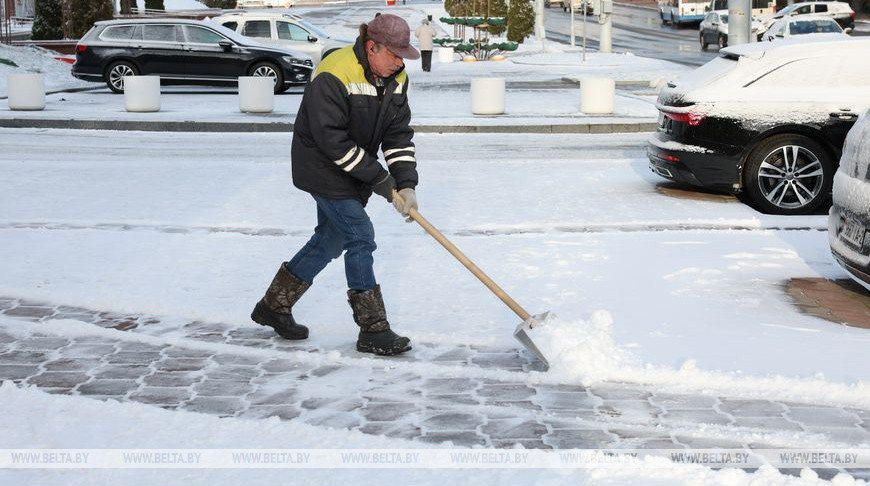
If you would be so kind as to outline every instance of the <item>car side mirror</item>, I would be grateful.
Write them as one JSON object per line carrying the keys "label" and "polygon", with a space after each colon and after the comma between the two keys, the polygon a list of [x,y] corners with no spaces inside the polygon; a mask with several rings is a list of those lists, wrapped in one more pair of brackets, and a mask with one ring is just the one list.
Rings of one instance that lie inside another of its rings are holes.
{"label": "car side mirror", "polygon": [[233,45],[231,42],[227,41],[222,41],[218,43],[221,48],[222,48],[224,52],[230,52],[232,49]]}
{"label": "car side mirror", "polygon": [[316,37],[309,35],[308,37],[308,41],[313,43],[318,41],[319,39]]}

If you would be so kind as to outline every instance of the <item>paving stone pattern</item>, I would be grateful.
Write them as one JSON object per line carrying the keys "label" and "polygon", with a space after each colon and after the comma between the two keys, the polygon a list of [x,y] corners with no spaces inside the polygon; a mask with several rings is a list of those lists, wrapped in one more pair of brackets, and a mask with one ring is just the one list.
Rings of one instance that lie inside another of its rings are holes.
{"label": "paving stone pattern", "polygon": [[[314,365],[286,351],[327,352],[309,344],[280,339],[268,329],[253,324],[238,326],[214,323],[188,322],[145,315],[126,315],[0,297],[0,314],[23,320],[45,322],[69,318],[120,331],[173,338],[175,344],[151,344],[117,338],[85,336],[63,337],[35,334],[17,339],[9,329],[0,328],[0,379],[36,386],[47,392],[144,403],[164,408],[252,419],[273,417],[333,428],[356,429],[364,433],[436,443],[450,441],[457,446],[517,447],[553,449],[576,448],[757,448],[757,432],[814,432],[850,447],[870,446],[870,411],[760,400],[745,400],[722,397],[661,393],[650,387],[613,383],[587,387],[563,385],[528,385],[519,373],[515,382],[454,376],[456,368],[532,370],[538,365],[518,349],[494,349],[478,346],[447,348],[415,343],[415,354],[389,362],[421,360],[444,367],[445,372],[422,375],[389,366]],[[708,426],[734,427],[733,440],[677,433],[673,430],[703,430]],[[196,341],[230,345],[220,352],[195,348]],[[273,351],[252,356],[245,347]],[[851,471],[857,477],[870,477],[870,470]],[[764,444],[768,447],[787,447],[792,444]]]}

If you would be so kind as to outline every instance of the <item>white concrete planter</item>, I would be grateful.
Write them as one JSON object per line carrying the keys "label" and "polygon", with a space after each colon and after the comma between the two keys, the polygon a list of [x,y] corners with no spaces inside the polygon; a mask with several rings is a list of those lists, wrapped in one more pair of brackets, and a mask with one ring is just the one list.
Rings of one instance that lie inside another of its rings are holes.
{"label": "white concrete planter", "polygon": [[451,47],[440,47],[438,50],[438,59],[439,63],[443,64],[452,63],[454,60],[454,49]]}
{"label": "white concrete planter", "polygon": [[504,113],[505,109],[505,82],[504,78],[474,78],[471,83],[472,113],[476,115],[499,115]]}
{"label": "white concrete planter", "polygon": [[581,112],[588,114],[611,114],[614,110],[615,88],[615,81],[610,78],[581,78]]}
{"label": "white concrete planter", "polygon": [[131,112],[159,112],[161,107],[160,98],[160,76],[126,76],[124,79],[124,98],[126,111]]}
{"label": "white concrete planter", "polygon": [[22,73],[20,74],[10,74],[7,76],[8,96],[8,105],[10,110],[27,110],[32,111],[44,109],[46,104],[45,99],[45,86],[43,73]]}
{"label": "white concrete planter", "polygon": [[239,107],[241,112],[260,113],[269,113],[273,111],[274,107],[274,85],[273,78],[264,76],[245,76],[238,78],[239,96]]}

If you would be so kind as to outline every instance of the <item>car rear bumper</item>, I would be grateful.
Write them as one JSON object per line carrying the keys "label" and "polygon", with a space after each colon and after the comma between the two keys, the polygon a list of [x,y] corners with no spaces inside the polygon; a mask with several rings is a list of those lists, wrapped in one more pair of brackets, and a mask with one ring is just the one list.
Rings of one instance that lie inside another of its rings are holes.
{"label": "car rear bumper", "polygon": [[[870,290],[870,220],[860,218],[835,204],[831,208],[828,223],[828,232],[830,248],[835,259],[840,265],[855,280]],[[852,231],[851,238],[847,237],[845,229],[848,221],[857,226],[858,232]],[[855,243],[856,234],[860,244]]]}
{"label": "car rear bumper", "polygon": [[740,156],[730,156],[705,147],[682,144],[671,139],[668,135],[658,131],[652,135],[648,142],[647,154],[650,168],[653,172],[668,179],[693,185],[723,191],[733,192],[740,185],[739,168]]}

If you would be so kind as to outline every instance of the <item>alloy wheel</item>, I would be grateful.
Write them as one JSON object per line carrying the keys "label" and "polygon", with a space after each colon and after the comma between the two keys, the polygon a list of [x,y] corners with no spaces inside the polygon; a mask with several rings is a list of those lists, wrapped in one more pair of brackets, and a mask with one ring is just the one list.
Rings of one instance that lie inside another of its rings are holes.
{"label": "alloy wheel", "polygon": [[267,65],[262,65],[253,70],[252,76],[257,77],[271,77],[274,85],[277,81],[277,74],[273,68]]}
{"label": "alloy wheel", "polygon": [[784,209],[793,209],[800,208],[813,201],[818,197],[824,185],[825,179],[823,164],[816,155],[805,147],[794,145],[785,145],[773,151],[766,156],[761,163],[757,175],[757,182],[762,195],[774,206]]}
{"label": "alloy wheel", "polygon": [[124,85],[124,76],[131,76],[136,75],[134,71],[129,65],[123,64],[118,64],[112,68],[109,74],[109,79],[111,84],[118,90],[123,91]]}

